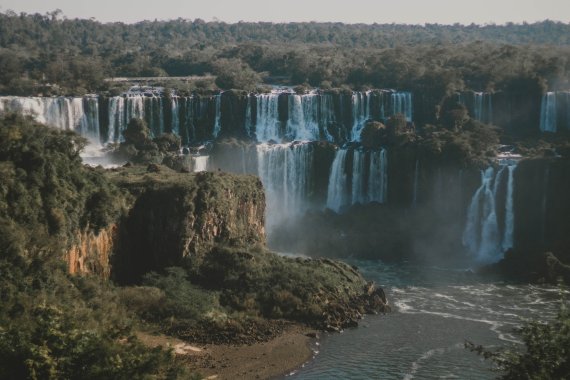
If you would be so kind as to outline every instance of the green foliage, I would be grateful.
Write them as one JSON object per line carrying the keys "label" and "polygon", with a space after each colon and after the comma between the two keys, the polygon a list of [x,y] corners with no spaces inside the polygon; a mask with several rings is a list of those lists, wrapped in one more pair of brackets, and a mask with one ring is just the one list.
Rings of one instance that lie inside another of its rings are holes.
{"label": "green foliage", "polygon": [[264,250],[243,250],[226,247],[215,247],[211,253],[201,258],[193,258],[189,264],[190,277],[200,285],[220,292],[220,304],[233,310],[245,312],[251,315],[269,318],[281,318],[298,321],[319,327],[326,327],[328,323],[332,323],[328,318],[328,314],[335,309],[339,318],[345,312],[350,313],[348,305],[362,295],[366,282],[353,268],[345,264],[328,260],[294,259],[282,257]]}
{"label": "green foliage", "polygon": [[360,137],[363,147],[371,149],[376,149],[387,143],[387,135],[388,133],[385,125],[379,122],[373,121],[368,121],[362,130]]}
{"label": "green foliage", "polygon": [[253,91],[261,81],[261,76],[250,67],[247,63],[243,62],[239,59],[223,59],[225,58],[217,60],[214,64],[214,72],[217,76],[216,81],[217,86],[223,89],[239,89]]}
{"label": "green foliage", "polygon": [[465,344],[468,348],[492,360],[498,365],[498,369],[503,373],[500,378],[506,380],[530,379],[535,380],[564,379],[570,378],[570,313],[567,306],[563,304],[557,318],[549,323],[537,321],[526,322],[520,330],[520,334],[525,347],[522,351],[516,348],[495,352],[491,352],[480,346],[476,346],[471,343]]}
{"label": "green foliage", "polygon": [[[0,93],[22,95],[40,92],[44,94],[64,94],[111,90],[113,85],[102,81],[104,77],[129,76],[150,76],[160,78],[166,76],[204,75],[215,71],[219,73],[218,85],[223,88],[250,89],[263,73],[297,84],[307,83],[313,86],[340,87],[345,83],[357,88],[369,86],[429,91],[438,98],[462,89],[533,91],[542,88],[563,88],[568,86],[570,31],[569,24],[546,21],[534,24],[476,25],[353,25],[338,23],[246,23],[230,24],[197,20],[146,21],[131,25],[117,23],[103,24],[90,20],[54,18],[49,14],[17,14],[0,12]],[[212,84],[201,82],[195,88],[210,88]]]}
{"label": "green foliage", "polygon": [[123,131],[123,135],[127,144],[132,144],[138,149],[142,148],[149,143],[150,139],[150,130],[143,119],[134,118],[129,121],[126,129]]}
{"label": "green foliage", "polygon": [[97,170],[84,167],[78,154],[86,141],[74,133],[55,130],[14,115],[0,118],[0,227],[0,315],[0,379],[91,379],[112,378],[119,379],[176,376],[178,369],[169,353],[159,350],[149,350],[130,337],[131,321],[125,308],[120,304],[115,289],[98,278],[74,277],[68,275],[61,256],[75,241],[78,232],[86,229],[95,231],[117,221],[123,210],[124,196]]}
{"label": "green foliage", "polygon": [[[78,232],[89,227],[95,231],[114,222],[122,212],[122,198],[117,188],[107,182],[99,171],[83,167],[79,153],[86,143],[85,139],[72,132],[54,130],[17,115],[8,115],[0,118],[0,170],[3,180],[0,186],[0,220],[5,220],[4,226],[12,224],[13,232],[22,227],[25,231],[20,237],[20,244],[12,240],[11,247],[28,245],[47,246],[53,243],[65,246],[72,242]],[[10,239],[15,238],[17,234],[12,233]]]}
{"label": "green foliage", "polygon": [[182,268],[176,267],[165,268],[164,274],[153,272],[146,274],[143,279],[143,286],[135,287],[128,287],[121,289],[121,299],[129,308],[145,319],[156,322],[162,320],[170,320],[174,318],[192,323],[203,318],[205,314],[216,307],[216,294],[206,291],[192,284],[189,280],[187,274]]}
{"label": "green foliage", "polygon": [[428,125],[423,129],[419,143],[420,148],[425,155],[434,159],[440,160],[448,164],[454,164],[463,167],[475,166],[476,167],[483,167],[488,166],[489,162],[496,156],[499,139],[497,128],[490,125],[486,125],[472,119],[468,119],[463,125],[461,130],[456,129],[452,130]]}
{"label": "green foliage", "polygon": [[41,257],[29,263],[11,263],[5,259],[0,259],[0,293],[2,297],[2,307],[0,311],[0,379],[57,379],[146,378],[150,373],[165,378],[167,373],[177,374],[178,370],[169,353],[160,349],[150,350],[144,347],[130,335],[131,323],[126,310],[118,301],[114,288],[94,278],[78,278],[69,276],[57,260]]}

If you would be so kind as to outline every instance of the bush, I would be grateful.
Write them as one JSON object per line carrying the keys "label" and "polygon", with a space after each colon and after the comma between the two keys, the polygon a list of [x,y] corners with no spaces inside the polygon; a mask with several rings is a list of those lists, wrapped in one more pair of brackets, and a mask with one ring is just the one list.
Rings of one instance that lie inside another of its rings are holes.
{"label": "bush", "polygon": [[559,313],[554,321],[547,323],[532,321],[525,324],[519,331],[525,346],[523,351],[516,349],[493,352],[487,350],[481,346],[476,346],[469,342],[465,344],[467,348],[493,360],[498,366],[499,370],[503,372],[500,378],[506,380],[531,379],[541,380],[554,379],[570,379],[570,313],[567,306],[563,304]]}

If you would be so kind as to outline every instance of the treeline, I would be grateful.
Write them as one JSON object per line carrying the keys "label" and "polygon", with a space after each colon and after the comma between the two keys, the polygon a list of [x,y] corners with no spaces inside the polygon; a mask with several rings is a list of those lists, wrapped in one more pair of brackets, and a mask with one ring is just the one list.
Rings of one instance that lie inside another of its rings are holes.
{"label": "treeline", "polygon": [[570,25],[548,21],[532,24],[486,25],[375,25],[331,23],[241,23],[206,22],[199,20],[146,21],[135,24],[112,23],[104,24],[91,20],[67,20],[57,11],[45,15],[5,13],[0,15],[0,94],[77,93],[109,90],[103,78],[118,76],[177,76],[215,74],[224,78],[216,83],[221,88],[253,89],[263,77],[289,84],[306,84],[325,88],[347,86],[354,88],[378,87],[436,91],[437,95],[465,89],[496,91],[515,88],[524,90],[528,86],[554,89],[570,87],[568,80],[570,69]]}

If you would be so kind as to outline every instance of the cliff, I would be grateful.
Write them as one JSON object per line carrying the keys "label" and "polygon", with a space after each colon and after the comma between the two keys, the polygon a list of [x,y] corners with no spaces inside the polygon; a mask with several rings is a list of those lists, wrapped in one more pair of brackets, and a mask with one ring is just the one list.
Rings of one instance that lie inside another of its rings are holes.
{"label": "cliff", "polygon": [[80,275],[96,275],[108,279],[111,273],[110,260],[112,254],[115,247],[117,231],[117,225],[111,223],[111,225],[96,232],[88,228],[82,231],[77,233],[75,242],[67,252],[65,256],[67,263],[69,273]]}
{"label": "cliff", "polygon": [[207,172],[193,174],[177,173],[165,167],[160,167],[160,173],[144,173],[144,169],[140,167],[118,169],[109,173],[110,180],[130,194],[132,204],[120,223],[116,253],[113,259],[114,277],[121,282],[134,281],[146,272],[178,264],[186,257],[205,255],[217,244],[246,247],[265,244],[264,222],[265,198],[261,183],[257,177]]}

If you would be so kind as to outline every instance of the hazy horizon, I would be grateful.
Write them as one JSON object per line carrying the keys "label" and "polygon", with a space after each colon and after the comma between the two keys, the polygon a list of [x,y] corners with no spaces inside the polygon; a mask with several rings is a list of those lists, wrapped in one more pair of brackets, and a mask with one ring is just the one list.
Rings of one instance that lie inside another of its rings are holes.
{"label": "hazy horizon", "polygon": [[133,23],[146,20],[170,20],[180,18],[193,20],[198,18],[208,21],[219,21],[234,23],[241,21],[252,22],[333,22],[374,24],[372,23],[425,24],[480,24],[531,23],[549,20],[570,23],[570,1],[564,0],[507,0],[499,2],[491,0],[480,0],[476,2],[464,2],[449,0],[433,0],[428,2],[419,0],[403,0],[397,3],[369,0],[356,0],[349,2],[342,0],[330,0],[326,5],[297,0],[290,0],[285,3],[256,0],[246,0],[238,3],[234,1],[222,0],[215,2],[192,4],[186,1],[174,0],[165,0],[158,2],[101,0],[96,3],[73,0],[52,0],[48,1],[28,0],[2,0],[0,4],[0,12],[8,11],[45,14],[60,8],[66,18],[95,19],[102,22],[120,22]]}

